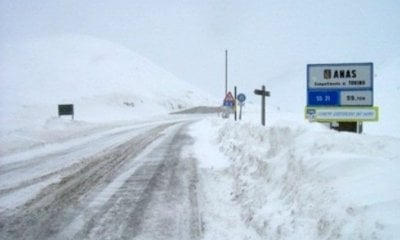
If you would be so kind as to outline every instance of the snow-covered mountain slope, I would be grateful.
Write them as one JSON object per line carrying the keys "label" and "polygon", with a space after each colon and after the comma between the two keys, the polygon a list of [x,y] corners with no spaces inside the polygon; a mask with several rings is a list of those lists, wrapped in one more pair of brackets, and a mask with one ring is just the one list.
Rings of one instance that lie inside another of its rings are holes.
{"label": "snow-covered mountain slope", "polygon": [[[206,93],[188,83],[179,80],[170,73],[157,66],[145,58],[128,49],[110,42],[87,36],[77,35],[60,35],[62,36],[32,39],[21,42],[9,43],[3,43],[0,47],[0,136],[1,152],[17,151],[39,145],[98,129],[109,123],[124,120],[143,120],[194,106],[216,104],[212,98]],[[64,119],[58,119],[58,104],[74,104],[75,121]]]}
{"label": "snow-covered mountain slope", "polygon": [[0,98],[1,126],[10,125],[28,118],[35,119],[42,118],[46,119],[57,115],[56,104],[69,103],[75,104],[76,112],[76,118],[81,120],[98,121],[128,119],[146,115],[164,113],[193,106],[206,104],[210,102],[210,97],[195,87],[178,79],[146,59],[128,49],[110,42],[86,36],[76,35],[64,35],[60,36],[27,40],[28,41],[1,45],[0,72],[0,82],[1,94]]}

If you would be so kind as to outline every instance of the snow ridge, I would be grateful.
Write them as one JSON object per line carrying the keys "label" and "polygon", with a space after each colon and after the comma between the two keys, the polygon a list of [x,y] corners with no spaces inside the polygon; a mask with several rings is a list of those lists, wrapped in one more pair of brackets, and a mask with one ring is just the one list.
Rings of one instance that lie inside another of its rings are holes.
{"label": "snow ridge", "polygon": [[400,210],[400,189],[396,185],[400,180],[395,169],[399,169],[400,154],[397,149],[400,144],[400,139],[385,137],[367,137],[360,135],[334,132],[318,126],[288,124],[276,125],[266,128],[249,123],[235,123],[231,122],[221,126],[217,140],[222,151],[229,157],[234,181],[234,199],[241,207],[242,219],[261,236],[274,239],[395,239],[399,235],[400,223],[395,213]]}

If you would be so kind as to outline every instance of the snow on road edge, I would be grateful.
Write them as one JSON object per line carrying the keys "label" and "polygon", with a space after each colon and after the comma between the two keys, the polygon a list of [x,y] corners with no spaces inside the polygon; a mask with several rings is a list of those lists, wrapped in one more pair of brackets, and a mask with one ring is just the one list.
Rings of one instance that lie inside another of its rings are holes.
{"label": "snow on road edge", "polygon": [[230,172],[230,164],[229,159],[220,152],[216,141],[217,123],[214,119],[208,119],[192,124],[190,128],[190,134],[196,140],[192,150],[194,155],[198,161],[198,176],[199,206],[201,213],[203,228],[203,239],[218,240],[241,240],[260,239],[253,229],[246,227],[241,218],[239,205],[233,199],[233,193],[232,188],[234,184],[233,176]]}

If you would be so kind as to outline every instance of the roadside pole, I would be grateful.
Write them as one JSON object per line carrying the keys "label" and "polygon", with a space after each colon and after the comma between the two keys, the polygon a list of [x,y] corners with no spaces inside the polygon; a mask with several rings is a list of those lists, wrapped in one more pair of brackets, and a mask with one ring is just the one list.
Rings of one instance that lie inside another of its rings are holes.
{"label": "roadside pole", "polygon": [[225,50],[225,93],[224,95],[226,96],[228,92],[228,52],[229,51]]}

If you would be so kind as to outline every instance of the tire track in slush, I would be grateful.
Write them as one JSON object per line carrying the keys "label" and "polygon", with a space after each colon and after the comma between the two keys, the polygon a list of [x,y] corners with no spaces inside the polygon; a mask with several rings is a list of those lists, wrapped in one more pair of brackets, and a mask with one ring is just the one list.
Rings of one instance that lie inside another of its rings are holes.
{"label": "tire track in slush", "polygon": [[[18,171],[26,171],[26,169],[31,169],[40,166],[44,165],[48,162],[52,162],[54,163],[58,161],[63,160],[63,156],[69,157],[68,155],[73,152],[79,152],[83,149],[87,149],[92,147],[92,141],[85,141],[79,145],[75,145],[71,146],[59,151],[37,156],[30,157],[25,160],[21,161],[13,162],[6,164],[2,164],[0,170],[0,175],[5,174],[11,175]],[[59,176],[65,172],[69,173],[69,172],[73,171],[78,168],[87,161],[93,160],[93,157],[85,157],[79,162],[73,163],[72,165],[54,170],[49,168],[48,173],[39,175],[39,176],[26,179],[10,185],[1,189],[0,190],[0,197],[4,196],[11,192],[25,188],[36,184],[42,182],[55,176]],[[135,127],[125,128],[124,130],[112,131],[103,136],[97,137],[94,138],[94,141],[105,138],[110,139],[116,136],[129,133],[129,130],[138,128],[136,126]],[[104,154],[110,149],[114,146],[109,147],[105,146],[106,147],[99,152],[91,154],[94,155],[100,155]]]}
{"label": "tire track in slush", "polygon": [[[196,159],[189,157],[182,157],[181,152],[183,147],[192,143],[193,139],[181,131],[159,149],[148,156],[150,160],[131,176],[107,204],[98,213],[96,217],[92,218],[93,222],[87,223],[82,232],[76,236],[80,239],[199,239],[201,235],[201,223],[197,201],[197,176]],[[107,226],[106,228],[97,226]]]}
{"label": "tire track in slush", "polygon": [[155,128],[124,143],[119,145],[108,152],[101,156],[95,156],[91,159],[77,171],[67,176],[62,178],[60,182],[52,184],[41,191],[36,198],[31,200],[17,210],[14,215],[0,216],[0,239],[46,239],[52,236],[61,230],[66,222],[70,221],[79,210],[84,208],[85,198],[90,198],[92,192],[105,187],[114,178],[118,171],[123,166],[126,161],[133,158],[156,139],[161,136],[161,132],[174,124],[165,124]]}

